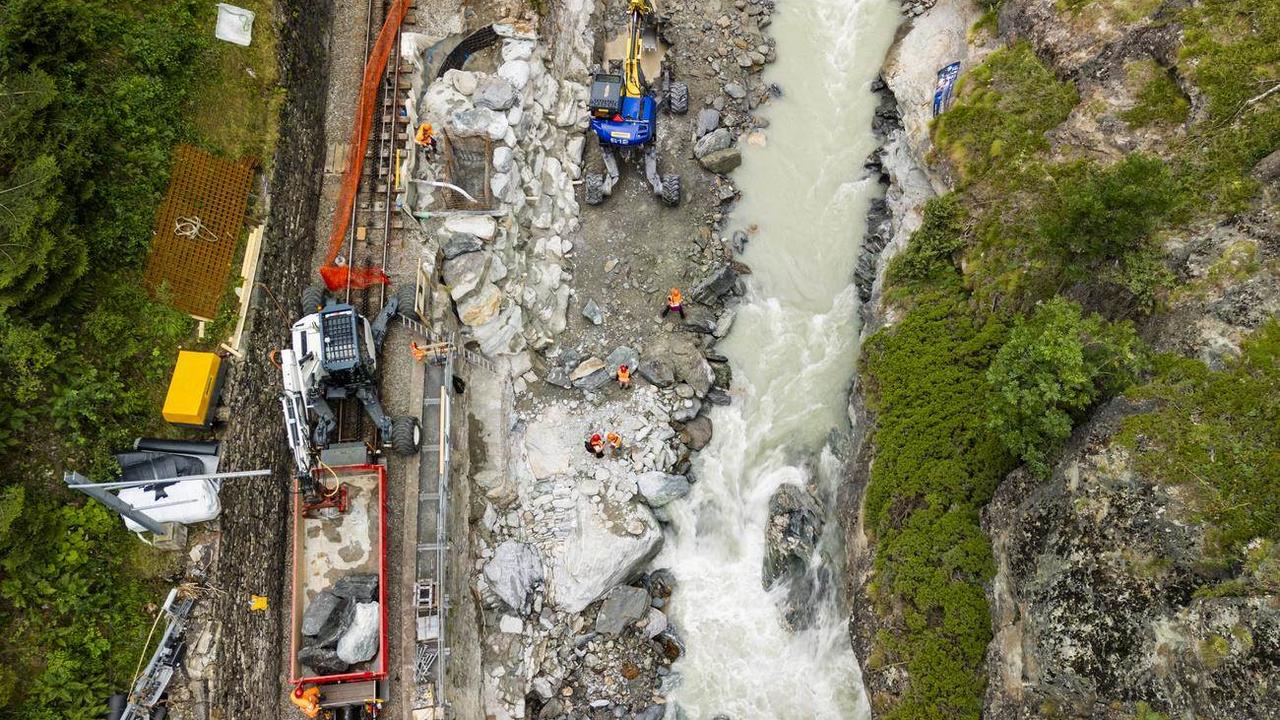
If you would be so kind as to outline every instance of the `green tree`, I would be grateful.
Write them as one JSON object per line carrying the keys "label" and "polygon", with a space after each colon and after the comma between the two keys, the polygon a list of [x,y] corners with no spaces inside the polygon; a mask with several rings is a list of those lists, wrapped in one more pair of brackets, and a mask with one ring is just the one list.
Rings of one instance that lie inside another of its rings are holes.
{"label": "green tree", "polygon": [[1030,319],[1019,319],[986,373],[991,388],[988,427],[998,435],[1007,448],[1039,474],[1048,474],[1048,456],[1069,436],[1075,420],[1100,398],[1112,395],[1134,381],[1147,362],[1139,340],[1129,323],[1107,323],[1096,315],[1083,317],[1078,305],[1062,298],[1055,298],[1040,305]]}

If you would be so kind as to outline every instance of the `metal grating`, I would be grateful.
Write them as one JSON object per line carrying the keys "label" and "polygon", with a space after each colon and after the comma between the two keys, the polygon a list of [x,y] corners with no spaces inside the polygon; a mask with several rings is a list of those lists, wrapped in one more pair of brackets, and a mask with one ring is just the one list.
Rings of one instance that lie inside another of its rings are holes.
{"label": "metal grating", "polygon": [[452,189],[442,188],[444,204],[448,210],[475,210],[486,211],[492,209],[493,203],[490,185],[492,142],[488,137],[474,137],[456,138],[446,131],[443,146],[443,180],[461,188],[477,200],[473,202]]}
{"label": "metal grating", "polygon": [[327,313],[321,316],[324,341],[323,355],[326,367],[345,366],[353,365],[358,359],[358,351],[356,321],[354,310],[343,310],[343,311]]}
{"label": "metal grating", "polygon": [[236,163],[219,158],[190,145],[180,145],[175,152],[174,166],[166,197],[157,215],[151,250],[144,273],[144,284],[153,294],[163,285],[168,286],[174,307],[200,318],[213,318],[224,293],[244,222],[253,175],[253,166],[246,162]]}

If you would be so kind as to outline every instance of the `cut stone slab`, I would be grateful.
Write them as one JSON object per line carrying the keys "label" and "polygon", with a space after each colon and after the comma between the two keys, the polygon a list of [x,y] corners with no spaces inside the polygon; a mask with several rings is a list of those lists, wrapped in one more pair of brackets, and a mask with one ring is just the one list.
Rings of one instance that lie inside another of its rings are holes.
{"label": "cut stone slab", "polygon": [[615,588],[607,595],[596,619],[595,630],[602,634],[617,635],[630,624],[646,616],[650,607],[650,596],[644,589],[624,585]]}
{"label": "cut stone slab", "polygon": [[447,232],[469,234],[487,240],[493,239],[496,231],[496,222],[494,218],[489,216],[474,216],[455,216],[447,218],[443,226]]}

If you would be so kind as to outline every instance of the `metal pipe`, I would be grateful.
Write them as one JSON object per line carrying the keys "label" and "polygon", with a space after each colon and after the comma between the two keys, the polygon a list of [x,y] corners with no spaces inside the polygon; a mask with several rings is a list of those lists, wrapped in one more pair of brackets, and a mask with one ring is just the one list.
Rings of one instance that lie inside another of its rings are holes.
{"label": "metal pipe", "polygon": [[200,455],[217,456],[220,444],[216,441],[193,441],[142,437],[135,440],[134,449],[140,451],[160,452],[175,454]]}
{"label": "metal pipe", "polygon": [[106,490],[93,486],[86,477],[74,471],[66,471],[64,475],[64,482],[70,487],[86,494],[156,535],[166,535],[163,525],[154,520],[149,516],[137,510]]}
{"label": "metal pipe", "polygon": [[86,483],[77,485],[77,490],[86,488],[108,490],[122,489],[160,484],[168,484],[192,481],[219,480],[268,476],[273,473],[270,469],[229,472],[184,476],[172,478],[132,481],[120,481],[100,483]]}

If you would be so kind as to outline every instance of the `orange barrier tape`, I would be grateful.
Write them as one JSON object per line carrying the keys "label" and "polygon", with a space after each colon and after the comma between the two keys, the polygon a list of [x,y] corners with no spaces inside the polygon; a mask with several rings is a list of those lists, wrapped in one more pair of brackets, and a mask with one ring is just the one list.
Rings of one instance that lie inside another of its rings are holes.
{"label": "orange barrier tape", "polygon": [[350,161],[342,182],[325,263],[320,269],[321,276],[332,292],[346,287],[361,288],[370,284],[387,282],[387,275],[379,268],[349,271],[347,267],[336,266],[335,261],[343,248],[359,184],[377,98],[377,91],[384,75],[390,53],[395,46],[401,24],[408,8],[409,0],[395,0],[374,45],[366,65],[350,142]]}

